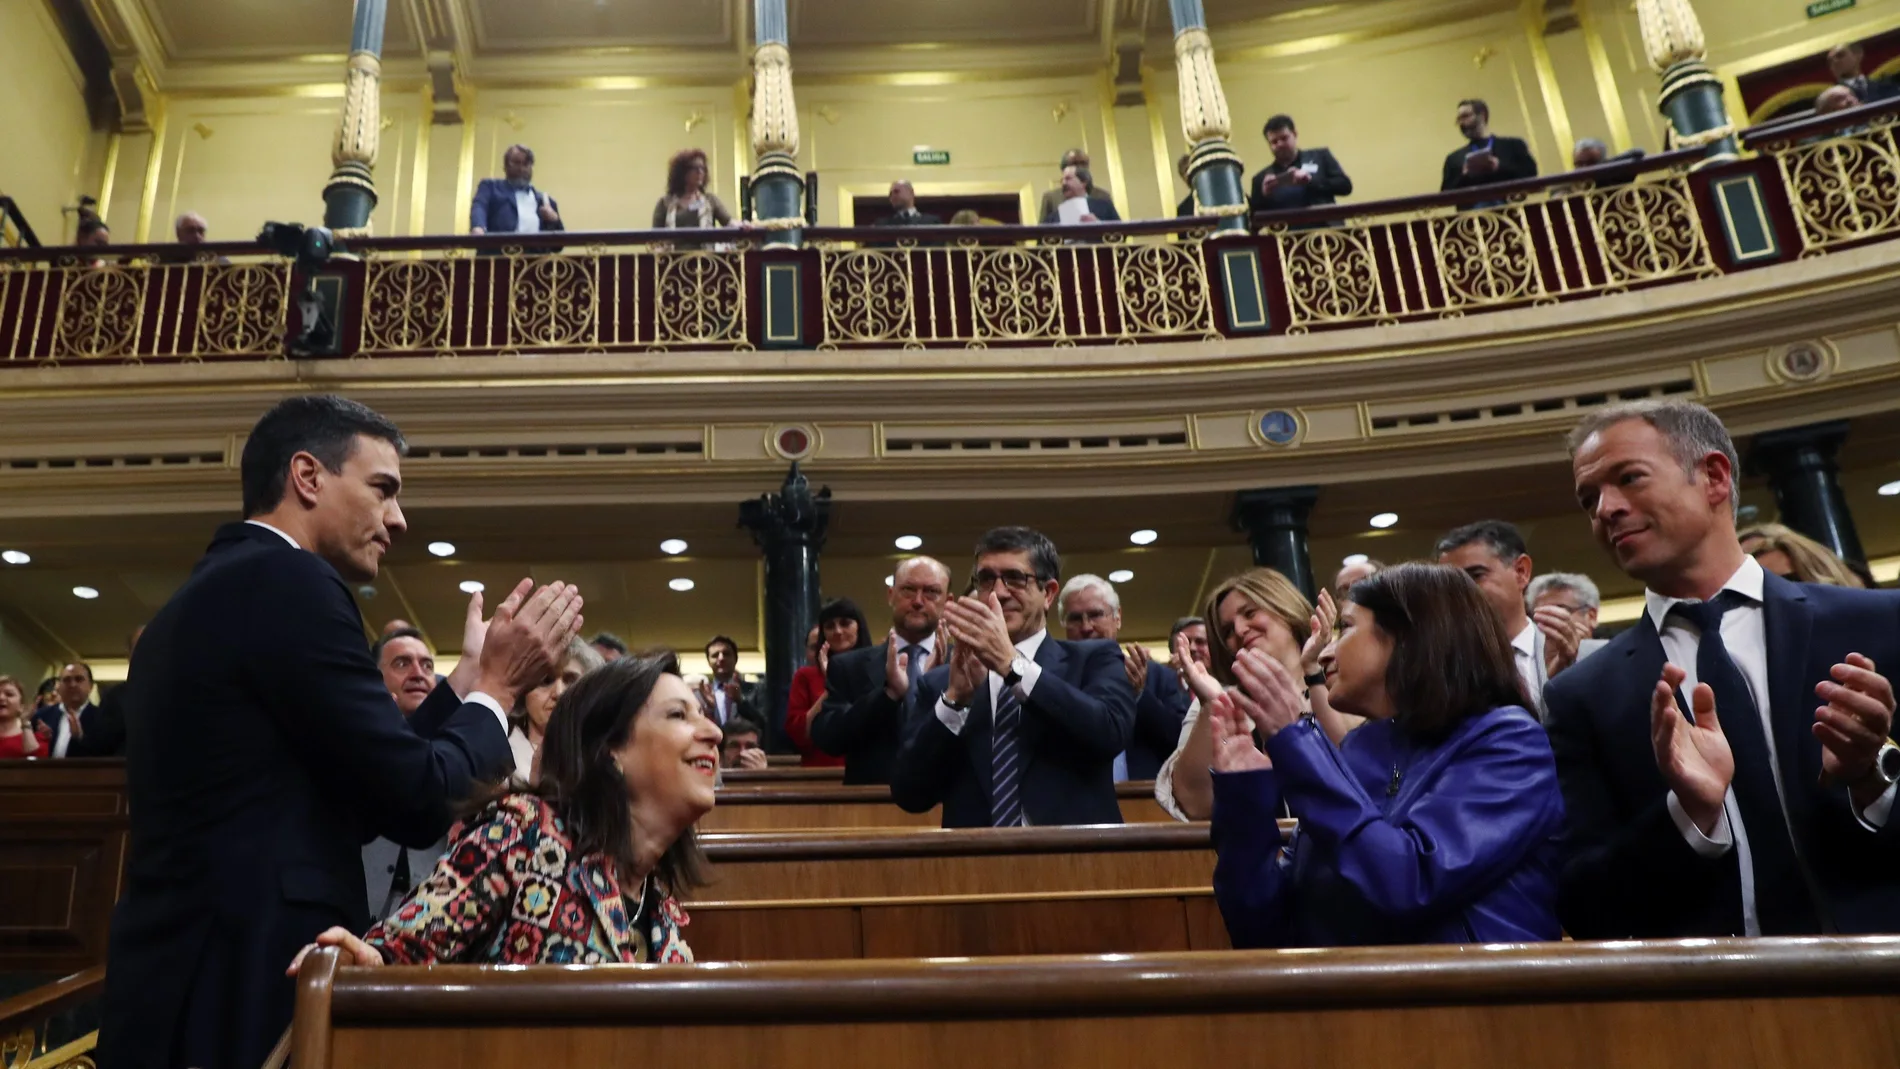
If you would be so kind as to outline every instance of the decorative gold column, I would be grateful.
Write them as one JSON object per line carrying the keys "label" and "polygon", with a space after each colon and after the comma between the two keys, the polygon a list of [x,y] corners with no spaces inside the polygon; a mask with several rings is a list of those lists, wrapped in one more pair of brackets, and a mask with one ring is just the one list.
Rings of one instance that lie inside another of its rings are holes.
{"label": "decorative gold column", "polygon": [[1712,160],[1736,156],[1735,127],[1726,112],[1722,83],[1706,64],[1706,38],[1689,0],[1637,0],[1636,9],[1646,53],[1653,68],[1663,75],[1658,109],[1671,121],[1670,147],[1701,147]]}
{"label": "decorative gold column", "polygon": [[372,173],[378,156],[380,132],[380,55],[387,0],[357,0],[351,52],[347,61],[343,110],[332,154],[333,172],[324,190],[325,224],[339,239],[370,236],[370,217],[378,201]]}
{"label": "decorative gold column", "polygon": [[751,185],[753,216],[758,226],[773,232],[772,244],[800,245],[804,219],[804,178],[797,162],[800,139],[786,29],[784,0],[755,0],[756,47],[753,56],[754,80],[751,133],[756,163]]}
{"label": "decorative gold column", "polygon": [[1247,229],[1247,207],[1241,180],[1242,163],[1227,140],[1231,133],[1231,117],[1215,63],[1212,40],[1205,26],[1201,0],[1171,0],[1171,13],[1174,19],[1179,101],[1184,135],[1191,146],[1188,179],[1196,194],[1196,214],[1221,216],[1218,232],[1245,233]]}

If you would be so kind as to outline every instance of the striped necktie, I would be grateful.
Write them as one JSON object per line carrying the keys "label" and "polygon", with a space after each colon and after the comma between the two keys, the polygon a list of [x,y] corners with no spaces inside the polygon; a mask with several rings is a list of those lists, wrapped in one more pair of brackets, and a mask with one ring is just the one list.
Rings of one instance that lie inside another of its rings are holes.
{"label": "striped necktie", "polygon": [[996,827],[1022,826],[1024,816],[1020,792],[1023,763],[1020,742],[1022,703],[1015,687],[1005,685],[1001,690],[993,723],[992,740],[992,825]]}

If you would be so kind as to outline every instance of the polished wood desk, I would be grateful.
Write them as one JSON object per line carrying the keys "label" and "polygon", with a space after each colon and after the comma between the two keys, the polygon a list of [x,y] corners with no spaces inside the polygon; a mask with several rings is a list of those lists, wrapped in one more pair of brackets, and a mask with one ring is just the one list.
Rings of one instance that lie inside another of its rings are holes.
{"label": "polished wood desk", "polygon": [[471,967],[339,969],[333,950],[311,958],[299,980],[292,1062],[300,1069],[513,1069],[521,1065],[653,1065],[818,1067],[904,1065],[919,1069],[1226,1066],[1364,1069],[1368,1066],[1439,1066],[1466,1069],[1889,1069],[1900,1062],[1900,938],[1857,938],[1505,945],[925,961],[864,961],[496,970]]}
{"label": "polished wood desk", "polygon": [[701,840],[713,865],[713,881],[685,903],[692,920],[685,935],[698,960],[773,960],[1127,952],[1226,948],[1229,944],[1210,890],[1214,858],[1206,824],[1149,824],[1001,829],[883,829],[708,835]]}
{"label": "polished wood desk", "polygon": [[[812,829],[912,827],[941,827],[939,810],[917,815],[902,810],[891,799],[888,786],[851,786],[804,783],[782,785],[753,781],[720,788],[717,807],[698,823],[701,831],[758,831]],[[1131,823],[1172,822],[1171,818],[1153,798],[1153,781],[1132,781],[1116,785],[1124,822]]]}
{"label": "polished wood desk", "polygon": [[793,765],[789,766],[769,766],[764,769],[727,768],[720,771],[723,784],[812,784],[841,784],[844,769],[840,767],[807,767]]}
{"label": "polished wood desk", "polygon": [[128,824],[123,760],[115,759],[0,761],[0,973],[71,973],[105,961],[110,914],[121,890]]}

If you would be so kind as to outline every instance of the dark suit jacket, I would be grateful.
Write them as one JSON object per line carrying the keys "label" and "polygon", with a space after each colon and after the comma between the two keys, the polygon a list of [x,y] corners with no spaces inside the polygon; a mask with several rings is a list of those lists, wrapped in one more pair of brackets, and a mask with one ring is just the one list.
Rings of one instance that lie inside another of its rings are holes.
{"label": "dark suit jacket", "polygon": [[942,225],[942,220],[934,214],[919,212],[905,214],[894,213],[879,220],[876,225],[882,227],[935,226]]}
{"label": "dark suit jacket", "polygon": [[1131,780],[1150,780],[1156,778],[1162,764],[1177,748],[1183,723],[1191,698],[1172,668],[1161,664],[1150,664],[1143,689],[1136,699],[1134,729],[1127,750],[1128,775]]}
{"label": "dark suit jacket", "polygon": [[1495,136],[1489,139],[1499,164],[1497,171],[1485,176],[1468,176],[1462,173],[1466,157],[1483,143],[1470,143],[1449,154],[1445,159],[1441,179],[1441,191],[1470,188],[1534,177],[1538,174],[1536,162],[1524,140],[1510,137]]}
{"label": "dark suit jacket", "polygon": [[[1032,825],[1117,824],[1122,822],[1113,780],[1113,758],[1127,747],[1134,724],[1134,693],[1128,684],[1118,644],[1108,641],[1069,642],[1046,636],[1034,659],[1043,670],[1023,710],[1021,725],[1024,765],[1020,791],[1025,814]],[[944,827],[990,827],[993,713],[987,680],[973,695],[970,714],[960,734],[953,734],[937,717],[934,709],[948,682],[947,664],[920,677],[907,702],[905,739],[898,753],[891,783],[893,799],[908,812],[925,812],[941,803]]]}
{"label": "dark suit jacket", "polygon": [[[1666,810],[1667,787],[1655,763],[1650,735],[1650,696],[1665,662],[1658,631],[1646,615],[1602,649],[1551,680],[1544,689],[1549,728],[1570,825],[1559,908],[1566,931],[1578,938],[1670,938],[1743,934],[1737,854],[1732,849],[1720,859],[1702,859],[1690,847]],[[1813,734],[1815,687],[1848,652],[1863,652],[1889,675],[1900,662],[1900,594],[1791,583],[1769,574],[1764,577],[1763,607],[1774,742],[1794,837],[1836,926],[1842,934],[1900,932],[1900,812],[1876,834],[1855,819],[1844,787],[1820,787],[1821,747]]]}
{"label": "dark suit jacket", "polygon": [[827,676],[825,699],[811,720],[810,731],[813,742],[824,752],[845,758],[844,784],[890,784],[905,717],[905,703],[890,698],[885,690],[885,663],[888,641],[869,648],[849,651],[831,658]]}
{"label": "dark suit jacket", "polygon": [[[1255,173],[1249,184],[1249,209],[1254,212],[1297,210],[1332,205],[1338,197],[1352,195],[1353,183],[1329,150],[1323,147],[1299,152],[1292,164],[1285,166],[1275,163]],[[1298,169],[1312,163],[1317,168],[1311,180],[1303,185],[1283,184],[1270,191],[1263,191],[1263,183],[1269,174],[1282,175]]]}
{"label": "dark suit jacket", "polygon": [[[470,228],[479,227],[490,233],[514,233],[519,222],[514,189],[504,179],[488,178],[480,182],[470,205]],[[555,210],[558,219],[553,224],[541,222],[541,231],[546,232],[564,231],[564,224],[559,218],[559,203],[548,195],[548,202]],[[529,188],[538,195],[543,192]]]}
{"label": "dark suit jacket", "polygon": [[378,835],[418,849],[441,839],[451,823],[451,803],[513,770],[512,754],[498,717],[441,686],[407,722],[389,695],[364,639],[362,620],[347,586],[330,564],[254,524],[224,525],[191,576],[150,623],[132,659],[127,723],[130,830],[124,887],[111,927],[99,1063],[121,1069],[154,1066],[254,1069],[291,1018],[294,985],[283,973],[295,952],[331,925],[362,932],[368,926],[360,846]]}
{"label": "dark suit jacket", "polygon": [[[112,756],[119,752],[118,744],[121,740],[111,729],[102,707],[89,701],[80,711],[79,718],[82,735],[69,741],[66,757],[72,758]],[[47,730],[48,750],[43,756],[50,757],[50,748],[57,739],[60,721],[65,717],[63,706],[56,702],[32,714],[32,721]]]}
{"label": "dark suit jacket", "polygon": [[[1098,196],[1099,191],[1091,187],[1091,192],[1087,199],[1089,214],[1093,214],[1099,222],[1119,222],[1121,218],[1115,208],[1113,201],[1106,196]],[[1063,199],[1058,196],[1054,201],[1045,200],[1044,209],[1039,221],[1042,225],[1055,225],[1060,223],[1059,206]]]}

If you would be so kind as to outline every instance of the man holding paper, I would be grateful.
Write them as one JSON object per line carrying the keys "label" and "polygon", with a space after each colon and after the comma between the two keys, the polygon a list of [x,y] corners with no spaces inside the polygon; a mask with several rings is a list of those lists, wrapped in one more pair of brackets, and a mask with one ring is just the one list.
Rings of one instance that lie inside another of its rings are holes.
{"label": "man holding paper", "polygon": [[1538,174],[1537,165],[1525,141],[1518,138],[1495,136],[1489,131],[1489,107],[1483,100],[1467,99],[1458,104],[1457,123],[1468,143],[1447,156],[1442,169],[1441,192],[1532,178]]}
{"label": "man holding paper", "polygon": [[1115,222],[1122,221],[1112,201],[1104,197],[1090,196],[1088,192],[1092,184],[1092,176],[1085,167],[1069,166],[1064,169],[1061,188],[1063,199],[1057,206],[1058,222],[1064,226],[1082,223]]}

